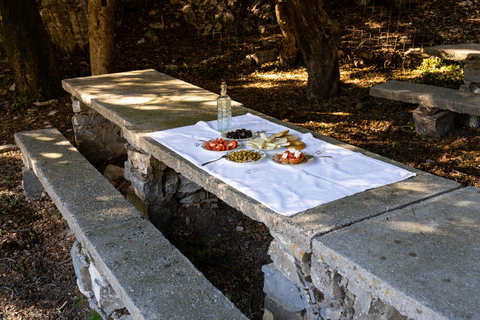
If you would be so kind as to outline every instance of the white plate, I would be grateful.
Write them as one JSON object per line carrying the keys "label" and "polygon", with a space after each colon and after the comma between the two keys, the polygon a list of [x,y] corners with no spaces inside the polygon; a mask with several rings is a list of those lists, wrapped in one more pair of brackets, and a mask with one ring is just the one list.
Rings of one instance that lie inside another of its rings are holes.
{"label": "white plate", "polygon": [[[247,147],[255,150],[276,150],[282,148],[289,148],[289,146],[279,146],[276,148],[272,149],[268,149],[264,148],[262,149],[254,147],[252,147],[247,144],[246,145]],[[275,142],[279,140],[279,138],[275,138],[272,142]],[[250,140],[249,138],[248,140]]]}
{"label": "white plate", "polygon": [[237,147],[233,149],[227,150],[222,151],[210,150],[205,147],[205,143],[204,141],[201,145],[201,148],[207,151],[215,152],[219,153],[220,152],[225,152],[238,150],[242,148],[243,146],[241,142],[237,140]]}
{"label": "white plate", "polygon": [[[260,159],[259,159],[254,162],[257,162],[263,160],[267,156],[265,152],[261,151],[253,151],[251,152],[256,152],[260,154]],[[241,164],[244,162],[237,162],[229,159],[230,156],[232,152],[235,152],[232,150],[227,153],[227,157],[225,159],[230,162],[235,163]]]}
{"label": "white plate", "polygon": [[291,166],[295,166],[307,164],[313,161],[314,157],[314,156],[306,152],[302,152],[305,156],[305,161],[302,162],[297,164],[289,163],[285,163],[280,160],[278,160],[278,155],[285,153],[283,152],[278,152],[274,154],[273,153],[270,157],[270,160],[275,163],[281,165]]}
{"label": "white plate", "polygon": [[241,139],[234,139],[226,137],[226,134],[230,132],[233,132],[237,130],[241,129],[243,128],[238,128],[236,129],[227,130],[223,132],[222,131],[221,137],[227,140],[232,140],[243,141],[251,139],[256,137],[260,134],[258,132],[254,130],[244,128],[246,129],[244,130],[249,130],[252,132],[252,136],[247,138]]}

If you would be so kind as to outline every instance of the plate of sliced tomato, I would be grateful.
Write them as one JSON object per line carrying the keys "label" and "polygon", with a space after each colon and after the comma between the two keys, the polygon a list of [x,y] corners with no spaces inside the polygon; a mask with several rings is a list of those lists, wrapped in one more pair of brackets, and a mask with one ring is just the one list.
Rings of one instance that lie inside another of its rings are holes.
{"label": "plate of sliced tomato", "polygon": [[[271,155],[270,158],[271,161],[277,164],[283,165],[292,166],[307,164],[313,161],[314,160],[314,156],[308,153],[304,152],[300,153],[303,155],[300,157],[295,157],[292,152],[289,152],[288,150],[284,152],[279,152]],[[282,160],[282,156],[286,153],[286,158]]]}
{"label": "plate of sliced tomato", "polygon": [[230,151],[238,149],[242,147],[242,143],[236,140],[227,140],[223,138],[215,138],[217,139],[212,139],[209,141],[204,142],[201,146],[204,150],[211,151],[221,152],[222,151]]}

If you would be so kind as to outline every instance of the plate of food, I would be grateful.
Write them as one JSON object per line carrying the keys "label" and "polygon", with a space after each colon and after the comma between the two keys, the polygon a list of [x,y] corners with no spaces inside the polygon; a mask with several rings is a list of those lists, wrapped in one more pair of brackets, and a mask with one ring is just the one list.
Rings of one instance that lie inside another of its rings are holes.
{"label": "plate of food", "polygon": [[294,135],[288,134],[289,130],[285,130],[271,135],[267,137],[265,133],[261,133],[257,138],[247,140],[246,145],[252,149],[261,150],[271,150],[278,149],[284,147],[293,147],[300,150],[305,148],[305,144],[298,140],[298,136]]}
{"label": "plate of food", "polygon": [[292,166],[299,165],[307,164],[313,161],[314,156],[306,152],[303,152],[293,148],[289,148],[284,152],[278,152],[270,156],[270,160],[276,164]]}
{"label": "plate of food", "polygon": [[257,137],[259,133],[257,131],[249,129],[241,128],[237,129],[227,130],[223,132],[222,131],[221,137],[227,140],[235,140],[239,141],[251,139]]}
{"label": "plate of food", "polygon": [[244,150],[232,151],[228,152],[225,159],[228,161],[236,163],[242,163],[246,161],[244,160],[253,160],[256,162],[263,160],[266,156],[266,153],[262,151],[251,150],[247,150],[243,149]]}
{"label": "plate of food", "polygon": [[216,139],[212,139],[209,141],[204,142],[201,146],[204,150],[217,152],[228,151],[236,150],[241,148],[242,147],[242,143],[237,141],[238,140],[226,140],[222,138],[218,138]]}

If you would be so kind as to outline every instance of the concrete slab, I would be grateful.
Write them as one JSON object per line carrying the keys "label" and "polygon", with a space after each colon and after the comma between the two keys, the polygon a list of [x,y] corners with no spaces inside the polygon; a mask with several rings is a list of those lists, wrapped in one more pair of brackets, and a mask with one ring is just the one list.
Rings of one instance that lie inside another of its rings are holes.
{"label": "concrete slab", "polygon": [[[219,95],[209,91],[151,69],[62,80],[62,84],[64,89],[82,102],[88,105],[109,120],[121,127],[132,128],[146,132],[162,130],[194,124],[201,120],[209,121],[217,118],[216,101]],[[247,112],[241,103],[232,100],[232,111],[234,115],[243,114]]]}
{"label": "concrete slab", "polygon": [[470,92],[466,92],[452,89],[421,84],[412,83],[405,81],[391,80],[381,84],[370,88],[370,95],[377,97],[421,105],[428,108],[437,108],[445,110],[449,110],[458,113],[480,116],[480,95]]}
{"label": "concrete slab", "polygon": [[345,277],[373,296],[391,305],[409,318],[416,319],[477,319],[480,312],[480,305],[477,300],[480,293],[480,189],[468,187],[436,197],[372,219],[367,220],[317,238],[313,242],[313,264],[320,260],[326,263]]}
{"label": "concrete slab", "polygon": [[89,233],[83,243],[99,268],[107,277],[115,292],[120,295],[127,308],[131,313],[134,319],[162,319],[166,320],[183,319],[248,319],[217,289],[172,245],[164,237],[151,223],[145,220],[136,220],[94,230]]}
{"label": "concrete slab", "polygon": [[448,45],[444,45],[429,47],[424,47],[424,53],[434,56],[440,57],[445,60],[450,60],[460,62],[464,62],[468,60],[476,59],[480,59],[480,43],[461,43],[463,44]]}
{"label": "concrete slab", "polygon": [[76,150],[62,135],[57,129],[43,129],[34,131],[15,133],[15,140],[25,158],[30,161],[29,167],[33,170],[49,195],[69,223],[70,228],[77,234],[86,233],[102,225],[114,225],[119,222],[141,218],[141,214],[128,202],[124,198],[121,193]]}

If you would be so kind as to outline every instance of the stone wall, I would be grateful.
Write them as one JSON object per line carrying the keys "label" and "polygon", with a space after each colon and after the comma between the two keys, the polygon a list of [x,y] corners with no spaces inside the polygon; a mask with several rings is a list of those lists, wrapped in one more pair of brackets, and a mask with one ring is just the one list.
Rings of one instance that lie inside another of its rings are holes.
{"label": "stone wall", "polygon": [[396,309],[380,300],[361,288],[353,282],[349,281],[336,270],[323,261],[320,254],[316,253],[299,251],[295,243],[271,231],[274,238],[268,252],[274,262],[261,268],[265,275],[264,289],[266,295],[264,320],[309,320],[313,319],[328,320],[366,319],[385,320],[404,320],[408,318],[399,313]]}
{"label": "stone wall", "polygon": [[252,0],[248,1],[232,0],[190,0],[182,9],[186,22],[196,27],[199,33],[207,33],[220,32],[225,33],[234,32],[236,29],[249,31],[258,29],[260,25],[272,24],[276,24],[275,9],[276,0]]}

